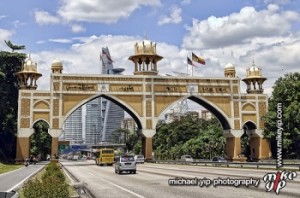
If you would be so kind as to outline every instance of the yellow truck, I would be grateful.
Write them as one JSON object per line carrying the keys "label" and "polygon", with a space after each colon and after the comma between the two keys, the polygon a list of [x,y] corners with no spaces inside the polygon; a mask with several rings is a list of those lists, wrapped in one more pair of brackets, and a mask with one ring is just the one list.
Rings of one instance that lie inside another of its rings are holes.
{"label": "yellow truck", "polygon": [[110,166],[114,164],[114,157],[115,159],[114,153],[114,149],[110,148],[103,148],[99,149],[96,153],[96,157],[95,159],[96,165],[101,165],[99,166],[106,165],[110,165]]}

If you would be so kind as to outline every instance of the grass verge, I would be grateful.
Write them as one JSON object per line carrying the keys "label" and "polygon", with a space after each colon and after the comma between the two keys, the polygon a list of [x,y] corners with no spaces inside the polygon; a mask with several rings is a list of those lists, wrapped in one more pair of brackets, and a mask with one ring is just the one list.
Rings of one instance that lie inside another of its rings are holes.
{"label": "grass verge", "polygon": [[6,164],[0,163],[0,174],[12,171],[20,168],[24,166],[24,165],[9,164]]}

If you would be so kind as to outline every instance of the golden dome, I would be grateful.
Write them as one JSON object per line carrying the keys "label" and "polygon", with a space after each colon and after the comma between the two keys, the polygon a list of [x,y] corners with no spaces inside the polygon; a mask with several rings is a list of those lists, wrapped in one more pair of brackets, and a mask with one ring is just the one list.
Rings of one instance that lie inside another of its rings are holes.
{"label": "golden dome", "polygon": [[23,66],[23,71],[26,72],[37,72],[37,63],[33,61],[32,60],[30,56],[25,60],[25,62]]}
{"label": "golden dome", "polygon": [[55,61],[54,59],[51,65],[54,66],[58,67],[56,66],[58,66],[62,67],[63,65],[62,61],[60,59],[56,58]]}
{"label": "golden dome", "polygon": [[231,63],[227,63],[224,68],[225,70],[228,69],[235,69],[235,66]]}
{"label": "golden dome", "polygon": [[144,41],[138,42],[135,44],[135,55],[142,54],[150,54],[155,55],[156,53],[156,43],[146,39],[142,40]]}
{"label": "golden dome", "polygon": [[261,69],[257,67],[254,63],[254,61],[252,65],[252,66],[247,69],[246,72],[246,78],[258,77],[262,77],[262,73]]}

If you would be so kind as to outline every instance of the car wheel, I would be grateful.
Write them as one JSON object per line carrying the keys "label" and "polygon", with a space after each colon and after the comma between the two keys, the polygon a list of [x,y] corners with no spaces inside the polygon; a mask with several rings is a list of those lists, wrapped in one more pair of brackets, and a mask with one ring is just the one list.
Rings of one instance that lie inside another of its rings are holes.
{"label": "car wheel", "polygon": [[133,171],[133,174],[136,174],[136,171]]}

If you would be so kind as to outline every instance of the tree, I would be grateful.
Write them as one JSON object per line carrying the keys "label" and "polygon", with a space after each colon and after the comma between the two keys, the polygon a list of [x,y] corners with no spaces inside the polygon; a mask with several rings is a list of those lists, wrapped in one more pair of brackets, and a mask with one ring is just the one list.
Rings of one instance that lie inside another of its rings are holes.
{"label": "tree", "polygon": [[283,135],[283,158],[300,158],[300,73],[296,72],[297,73],[292,73],[286,74],[278,79],[273,87],[272,95],[269,99],[269,108],[267,113],[264,118],[265,124],[264,133],[264,137],[269,140],[270,140],[271,144],[272,156],[276,158],[276,141],[277,131],[279,127],[278,122],[282,121]]}
{"label": "tree", "polygon": [[6,45],[13,50],[11,51],[14,52],[16,50],[21,50],[25,49],[25,46],[23,45],[15,45],[9,40],[7,41],[5,40]]}
{"label": "tree", "polygon": [[153,138],[153,145],[155,152],[156,158],[161,159],[178,159],[181,155],[188,154],[195,158],[209,158],[213,155],[224,155],[225,138],[223,135],[223,131],[219,121],[215,118],[207,121],[202,119],[196,119],[188,117],[183,117],[179,120],[177,120],[169,124],[163,123],[158,123],[156,135]]}
{"label": "tree", "polygon": [[46,156],[51,153],[51,141],[52,139],[48,132],[48,129],[49,127],[47,123],[43,121],[38,121],[34,126],[34,134],[31,136],[30,141],[30,155],[36,156],[40,155],[40,157],[44,160],[46,160]]}
{"label": "tree", "polygon": [[22,62],[26,59],[26,54],[20,53],[13,53],[2,51],[0,51],[0,97],[0,150],[0,161],[13,161],[15,157],[16,149],[17,120],[18,104],[18,84],[17,79],[15,73],[19,72],[21,68]]}

